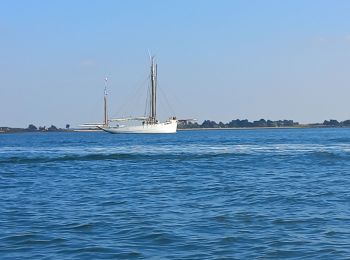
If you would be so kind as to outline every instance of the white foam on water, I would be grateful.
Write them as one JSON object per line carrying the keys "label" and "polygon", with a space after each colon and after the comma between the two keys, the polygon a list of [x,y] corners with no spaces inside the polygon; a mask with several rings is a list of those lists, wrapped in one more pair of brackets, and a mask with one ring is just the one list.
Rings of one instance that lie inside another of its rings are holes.
{"label": "white foam on water", "polygon": [[79,146],[59,147],[35,147],[35,150],[31,147],[0,147],[0,155],[5,155],[5,157],[10,155],[15,156],[28,155],[33,156],[44,155],[50,157],[52,156],[73,155],[104,154],[144,154],[148,155],[167,154],[181,154],[196,155],[201,154],[205,155],[216,154],[277,154],[284,155],[317,152],[344,153],[350,153],[350,144],[335,144],[331,145],[309,144],[271,144],[261,145],[249,144],[245,145],[239,144],[212,145],[196,144],[183,144],[155,145],[151,144],[143,145],[131,145],[111,146],[103,147],[105,146],[83,147]]}

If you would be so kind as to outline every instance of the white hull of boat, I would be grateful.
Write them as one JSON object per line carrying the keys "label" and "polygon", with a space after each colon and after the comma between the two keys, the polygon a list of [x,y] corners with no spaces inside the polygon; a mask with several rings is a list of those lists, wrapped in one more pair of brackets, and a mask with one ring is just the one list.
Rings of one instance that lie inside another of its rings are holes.
{"label": "white hull of boat", "polygon": [[131,133],[134,134],[161,134],[176,133],[177,129],[177,121],[175,120],[171,120],[164,123],[149,124],[145,124],[137,126],[130,126],[108,127],[101,127],[101,129],[107,132],[115,134]]}

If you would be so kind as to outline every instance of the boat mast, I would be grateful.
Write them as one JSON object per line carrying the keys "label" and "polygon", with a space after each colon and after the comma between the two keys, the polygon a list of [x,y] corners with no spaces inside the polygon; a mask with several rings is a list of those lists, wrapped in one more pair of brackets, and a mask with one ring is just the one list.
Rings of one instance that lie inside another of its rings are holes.
{"label": "boat mast", "polygon": [[152,57],[151,60],[151,104],[150,119],[151,123],[156,123],[156,97],[157,79],[157,67],[155,63],[154,62],[154,57]]}
{"label": "boat mast", "polygon": [[107,76],[105,79],[104,97],[104,126],[108,126],[108,121],[107,106],[107,94],[108,96],[107,91]]}

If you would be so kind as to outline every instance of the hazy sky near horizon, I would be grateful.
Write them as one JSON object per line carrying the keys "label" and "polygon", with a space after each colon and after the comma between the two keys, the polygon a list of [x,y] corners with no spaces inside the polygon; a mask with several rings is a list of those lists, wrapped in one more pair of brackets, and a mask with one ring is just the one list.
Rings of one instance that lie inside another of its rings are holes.
{"label": "hazy sky near horizon", "polygon": [[161,119],[174,113],[180,118],[208,119],[226,122],[236,118],[254,120],[261,119],[291,119],[301,122],[320,122],[325,119],[350,120],[350,1],[342,0],[285,0],[247,1],[231,0],[205,1],[185,0],[133,1],[81,0],[25,1],[1,0],[0,8],[0,126],[26,126],[31,123],[48,126],[52,124],[63,128],[68,123],[75,126],[85,122],[100,122],[103,117],[103,100],[104,78],[108,77],[110,116],[118,116],[143,114],[145,101],[139,89],[146,89],[149,66],[148,49],[157,56],[159,72],[159,111]]}

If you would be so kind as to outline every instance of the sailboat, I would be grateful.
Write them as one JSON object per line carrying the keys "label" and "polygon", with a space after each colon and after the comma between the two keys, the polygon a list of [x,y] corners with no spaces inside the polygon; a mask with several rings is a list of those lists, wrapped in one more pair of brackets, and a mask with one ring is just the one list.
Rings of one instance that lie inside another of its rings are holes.
{"label": "sailboat", "polygon": [[[100,125],[95,125],[100,129],[106,132],[114,134],[122,133],[125,134],[155,134],[176,133],[177,129],[177,120],[175,116],[170,117],[169,119],[164,122],[161,122],[157,120],[157,79],[157,66],[154,57],[151,57],[150,78],[151,87],[150,96],[150,106],[149,115],[146,117],[132,117],[124,118],[108,119],[107,112],[107,94],[105,90],[104,105],[104,123]],[[130,121],[137,122],[137,125],[123,125],[122,123],[128,122]],[[113,123],[118,123],[114,126],[110,125]]]}

